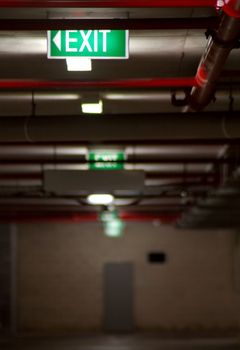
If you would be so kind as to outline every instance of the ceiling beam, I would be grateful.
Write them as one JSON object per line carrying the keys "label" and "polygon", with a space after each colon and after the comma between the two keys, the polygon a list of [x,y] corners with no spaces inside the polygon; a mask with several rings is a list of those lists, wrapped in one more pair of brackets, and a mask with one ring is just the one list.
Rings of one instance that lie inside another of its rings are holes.
{"label": "ceiling beam", "polygon": [[[225,146],[226,144],[236,146],[240,146],[240,139],[236,138],[228,139],[227,142],[225,137],[221,138],[215,139],[202,139],[198,138],[194,139],[167,139],[151,140],[147,139],[141,140],[141,146],[156,146],[158,147],[163,146],[215,146]],[[121,145],[121,147],[127,147],[130,143],[132,147],[133,146],[137,146],[140,142],[137,140],[131,140],[131,143],[127,140],[102,140],[100,145],[103,147],[117,147]],[[60,145],[61,146],[72,146],[76,145],[76,142],[72,141],[57,142],[49,141],[34,141],[34,146],[51,146],[55,147]],[[25,147],[33,145],[28,140],[24,141],[14,141],[7,143],[9,147],[10,146],[18,147],[23,146]],[[92,141],[78,141],[77,144],[83,147],[92,147]],[[6,147],[6,142],[0,139],[0,147]]]}
{"label": "ceiling beam", "polygon": [[53,143],[72,142],[85,142],[100,143],[107,140],[109,142],[118,142],[127,141],[131,143],[134,141],[142,142],[144,140],[156,141],[163,140],[194,140],[198,139],[219,141],[224,139],[228,142],[233,139],[238,142],[240,141],[240,121],[238,113],[218,112],[216,113],[207,112],[203,113],[190,113],[182,114],[178,113],[144,114],[136,114],[89,116],[40,116],[28,117],[30,116],[4,117],[0,117],[0,138],[2,143],[21,142],[49,142]]}
{"label": "ceiling beam", "polygon": [[[174,171],[167,171],[161,172],[160,171],[153,173],[149,172],[145,172],[145,176],[146,180],[149,179],[154,179],[158,180],[163,179],[174,179],[178,180],[179,179],[195,181],[199,180],[200,182],[207,183],[205,182],[213,183],[215,179],[216,173],[210,172],[199,171],[194,172]],[[43,172],[27,173],[28,172],[22,173],[16,171],[14,172],[6,172],[3,174],[0,173],[0,180],[9,180],[9,182],[12,180],[32,180],[37,179],[42,180]],[[74,171],[80,175],[85,175],[86,170],[64,170],[69,177]],[[124,174],[129,174],[133,175],[134,172],[139,171],[137,172],[144,171],[144,168],[139,170],[123,170]],[[57,175],[62,170],[56,170]],[[101,175],[104,170],[98,172]],[[109,173],[111,170],[105,170]],[[113,170],[111,171],[116,173],[117,171]]]}
{"label": "ceiling beam", "polygon": [[218,23],[218,17],[208,17],[204,18],[155,18],[117,19],[75,19],[1,19],[0,24],[0,30],[14,31],[17,30],[70,30],[76,29],[77,30],[86,29],[90,30],[109,29],[126,29],[130,30],[134,29],[142,30],[140,29],[149,30],[159,30],[194,29],[213,29],[217,27]]}

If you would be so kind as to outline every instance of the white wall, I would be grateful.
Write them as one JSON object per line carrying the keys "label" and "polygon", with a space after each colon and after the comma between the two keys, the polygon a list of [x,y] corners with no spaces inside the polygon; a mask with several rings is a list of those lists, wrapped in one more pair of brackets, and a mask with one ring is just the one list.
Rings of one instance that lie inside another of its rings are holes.
{"label": "white wall", "polygon": [[[134,286],[135,290],[135,322],[138,330],[209,330],[238,328],[240,324],[240,296],[234,288],[233,277],[233,253],[235,237],[233,232],[184,231],[168,226],[154,226],[150,223],[128,223],[123,237],[117,239],[105,237],[98,223],[68,224],[31,224],[18,226],[18,319],[20,330],[63,330],[67,331],[102,330],[103,320],[103,266],[105,262],[133,261],[135,268]],[[157,250],[166,252],[168,259],[167,263],[162,265],[152,265],[147,262],[146,256],[148,252]]]}

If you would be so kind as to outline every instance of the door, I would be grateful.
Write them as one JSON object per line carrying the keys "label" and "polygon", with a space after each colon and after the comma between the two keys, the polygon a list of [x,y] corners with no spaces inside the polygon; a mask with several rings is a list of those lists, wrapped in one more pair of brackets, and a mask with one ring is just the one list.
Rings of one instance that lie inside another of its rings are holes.
{"label": "door", "polygon": [[128,332],[133,331],[134,328],[133,313],[133,265],[131,262],[126,262],[122,263],[106,263],[104,267],[104,290],[105,316],[104,325],[106,331],[115,332]]}

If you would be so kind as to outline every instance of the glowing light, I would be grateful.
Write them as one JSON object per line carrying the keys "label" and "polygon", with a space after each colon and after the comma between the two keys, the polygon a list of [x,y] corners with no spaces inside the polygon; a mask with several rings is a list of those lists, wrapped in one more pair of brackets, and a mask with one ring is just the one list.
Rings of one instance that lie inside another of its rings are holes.
{"label": "glowing light", "polygon": [[82,109],[82,113],[89,114],[101,114],[103,111],[103,105],[101,100],[97,103],[82,103],[81,107]]}
{"label": "glowing light", "polygon": [[106,236],[113,237],[118,237],[122,235],[123,234],[124,224],[120,219],[115,219],[113,220],[107,221],[104,225],[104,232]]}
{"label": "glowing light", "polygon": [[67,70],[70,71],[91,71],[92,69],[92,63],[91,59],[87,58],[72,57],[66,59],[67,66]]}
{"label": "glowing light", "polygon": [[87,197],[87,202],[92,205],[108,205],[112,203],[114,199],[114,197],[112,195],[108,194],[92,194]]}

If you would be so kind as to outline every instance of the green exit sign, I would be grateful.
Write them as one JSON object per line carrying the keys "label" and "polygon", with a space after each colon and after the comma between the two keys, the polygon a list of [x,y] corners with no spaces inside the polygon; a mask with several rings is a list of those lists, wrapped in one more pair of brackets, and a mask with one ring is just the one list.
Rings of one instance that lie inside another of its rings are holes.
{"label": "green exit sign", "polygon": [[88,157],[89,164],[89,168],[93,170],[119,170],[124,169],[125,154],[123,151],[109,150],[95,150],[89,152]]}
{"label": "green exit sign", "polygon": [[88,157],[89,161],[94,162],[124,162],[125,160],[125,153],[122,151],[118,151],[110,150],[112,151],[104,150],[96,150],[94,151],[90,151]]}
{"label": "green exit sign", "polygon": [[48,58],[64,59],[70,57],[82,57],[96,59],[123,59],[128,58],[129,51],[128,48],[128,31],[124,30],[58,30],[60,31],[55,30],[51,31],[48,31]]}

